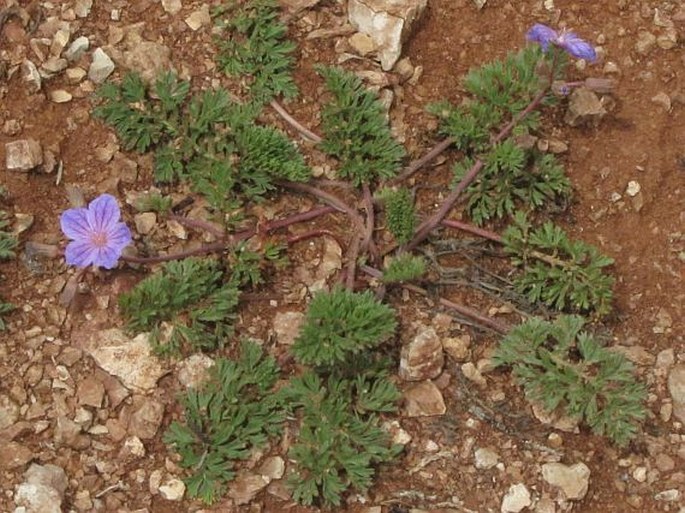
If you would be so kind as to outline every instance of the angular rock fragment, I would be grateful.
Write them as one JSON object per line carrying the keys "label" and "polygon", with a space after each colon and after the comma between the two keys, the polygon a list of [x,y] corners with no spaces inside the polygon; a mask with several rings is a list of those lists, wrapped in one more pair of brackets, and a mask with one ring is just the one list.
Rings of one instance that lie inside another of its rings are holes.
{"label": "angular rock fragment", "polygon": [[35,168],[43,163],[43,155],[40,143],[30,138],[10,142],[5,145],[6,161],[6,169],[12,171],[21,171],[26,172]]}

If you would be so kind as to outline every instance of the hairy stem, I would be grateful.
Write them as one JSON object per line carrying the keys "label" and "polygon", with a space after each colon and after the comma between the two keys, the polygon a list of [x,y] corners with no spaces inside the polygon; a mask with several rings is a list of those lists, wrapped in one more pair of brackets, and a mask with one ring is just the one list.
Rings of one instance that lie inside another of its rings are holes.
{"label": "hairy stem", "polygon": [[437,157],[444,151],[454,142],[454,138],[448,137],[437,144],[423,156],[415,160],[402,170],[400,174],[388,182],[388,185],[394,185],[414,175],[417,171]]}

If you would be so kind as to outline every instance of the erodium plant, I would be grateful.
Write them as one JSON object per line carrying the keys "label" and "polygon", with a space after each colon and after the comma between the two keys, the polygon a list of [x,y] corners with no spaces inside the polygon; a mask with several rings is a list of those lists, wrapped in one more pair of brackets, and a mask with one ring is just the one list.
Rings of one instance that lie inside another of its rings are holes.
{"label": "erodium plant", "polygon": [[[213,350],[234,342],[234,328],[245,289],[255,293],[268,278],[268,265],[282,260],[282,248],[321,235],[336,237],[346,250],[337,285],[312,296],[299,334],[290,351],[299,369],[275,391],[280,369],[256,344],[244,342],[237,360],[220,359],[205,386],[190,391],[183,400],[185,415],[172,423],[164,440],[180,454],[191,495],[210,503],[218,499],[240,465],[255,450],[274,444],[285,421],[291,426],[288,483],[297,502],[339,507],[349,489],[363,493],[371,486],[377,467],[400,454],[380,425],[381,417],[395,412],[399,394],[392,375],[387,344],[396,336],[397,318],[387,299],[396,288],[430,296],[470,323],[506,336],[497,351],[497,363],[510,367],[528,395],[551,409],[560,408],[621,445],[637,434],[644,389],[635,383],[630,365],[596,341],[581,317],[560,316],[557,320],[532,319],[517,328],[430,293],[417,282],[430,283],[434,265],[422,256],[443,236],[442,227],[463,230],[488,240],[494,251],[511,257],[515,273],[511,289],[561,312],[592,314],[598,319],[610,311],[612,278],[605,274],[612,261],[589,244],[573,240],[548,218],[567,204],[572,188],[559,159],[522,142],[540,134],[543,110],[565,100],[556,93],[591,82],[565,82],[568,57],[595,60],[594,48],[575,34],[536,24],[526,35],[533,44],[469,72],[462,83],[467,98],[457,106],[442,101],[428,108],[439,120],[440,142],[423,156],[407,165],[405,148],[393,137],[383,105],[355,74],[338,67],[317,66],[323,86],[320,136],[305,128],[278,101],[297,94],[291,73],[293,49],[273,0],[251,0],[215,10],[219,69],[241,80],[237,91],[222,89],[191,92],[191,84],[168,72],[149,86],[134,74],[100,88],[96,115],[115,129],[125,149],[154,155],[154,180],[161,190],[135,205],[207,235],[212,241],[179,253],[160,253],[148,239],[123,253],[132,241],[113,196],[101,195],[87,207],[65,211],[61,225],[69,240],[65,255],[68,265],[114,268],[118,263],[163,264],[120,299],[120,309],[132,332],[146,331],[167,356]],[[408,180],[447,148],[456,149],[460,159],[453,164],[454,182],[443,193],[434,212],[415,199],[423,192]],[[295,145],[283,130],[262,123],[269,107],[326,155],[339,181],[314,180],[302,145]],[[311,196],[323,204],[282,217],[259,218],[252,206],[284,191]],[[321,228],[288,233],[289,226],[334,213],[347,221],[339,234]],[[194,219],[182,214],[187,203],[170,200],[179,186],[208,208],[209,218]],[[505,229],[502,236],[488,230],[484,224]],[[448,218],[462,204],[461,219]]]}

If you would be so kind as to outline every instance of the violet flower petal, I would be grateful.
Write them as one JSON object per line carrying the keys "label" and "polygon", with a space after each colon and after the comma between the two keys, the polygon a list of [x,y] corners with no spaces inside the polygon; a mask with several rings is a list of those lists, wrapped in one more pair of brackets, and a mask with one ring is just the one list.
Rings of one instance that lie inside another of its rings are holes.
{"label": "violet flower petal", "polygon": [[87,208],[73,208],[63,212],[60,217],[60,225],[63,232],[68,238],[76,240],[86,240],[90,238],[91,230],[87,218]]}
{"label": "violet flower petal", "polygon": [[536,42],[541,46],[544,51],[547,51],[549,47],[560,36],[554,29],[542,24],[536,24],[527,32],[526,37],[529,41]]}
{"label": "violet flower petal", "polygon": [[93,263],[98,266],[103,267],[107,269],[112,269],[116,267],[119,259],[121,255],[121,251],[111,247],[105,246],[96,249]]}
{"label": "violet flower petal", "polygon": [[121,216],[119,207],[115,198],[108,194],[102,194],[91,202],[88,206],[87,213],[88,222],[94,232],[101,233],[105,232],[111,225],[119,221]]}
{"label": "violet flower petal", "polygon": [[590,62],[594,62],[597,58],[595,50],[593,46],[581,38],[576,34],[572,32],[564,32],[559,37],[557,41],[558,46],[562,48],[572,56],[580,59],[584,59]]}
{"label": "violet flower petal", "polygon": [[68,244],[65,250],[65,259],[67,264],[79,267],[88,267],[95,261],[97,248],[88,241],[75,240]]}
{"label": "violet flower petal", "polygon": [[122,222],[118,222],[108,228],[106,233],[108,242],[107,246],[116,249],[119,253],[132,242],[132,235],[127,225]]}

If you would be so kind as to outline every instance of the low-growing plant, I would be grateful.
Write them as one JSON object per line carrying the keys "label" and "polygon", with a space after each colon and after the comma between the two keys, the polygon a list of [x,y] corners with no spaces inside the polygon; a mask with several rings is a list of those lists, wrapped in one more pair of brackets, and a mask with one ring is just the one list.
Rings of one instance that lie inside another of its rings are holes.
{"label": "low-growing plant", "polygon": [[583,331],[584,321],[582,317],[562,315],[554,322],[534,318],[516,327],[504,338],[493,356],[493,360],[497,366],[507,365],[511,367],[518,381],[522,385],[529,400],[539,402],[550,412],[559,409],[572,418],[584,421],[595,433],[606,436],[619,445],[625,445],[637,432],[637,422],[645,417],[646,411],[643,403],[646,397],[645,387],[637,381],[632,364],[622,355],[603,347],[595,337]]}
{"label": "low-growing plant", "polygon": [[279,19],[280,14],[278,4],[275,0],[251,0],[247,2],[233,2],[222,5],[215,12],[215,20],[221,31],[216,38],[218,49],[217,59],[220,67],[225,73],[247,80],[250,96],[255,102],[264,103],[280,95],[289,98],[297,95],[297,89],[291,74],[294,61],[292,54],[296,45],[286,38],[287,28]]}
{"label": "low-growing plant", "polygon": [[262,349],[253,341],[244,341],[241,345],[240,359],[233,361],[219,358],[211,369],[208,381],[198,389],[190,389],[182,399],[185,410],[183,422],[173,421],[163,438],[181,457],[180,465],[192,473],[185,481],[190,496],[211,504],[222,496],[226,483],[235,477],[235,467],[237,462],[248,459],[254,450],[265,447],[270,439],[280,432],[284,418],[284,412],[278,398],[273,389],[279,376],[279,370],[274,358],[264,356]]}
{"label": "low-growing plant", "polygon": [[[123,316],[127,319],[129,328],[134,331],[151,331],[151,342],[157,350],[165,354],[177,354],[185,343],[195,349],[207,350],[221,347],[226,339],[232,334],[240,292],[239,286],[215,259],[188,258],[183,260],[168,262],[159,271],[140,282],[132,291],[122,294],[118,299]],[[169,324],[169,332],[164,333],[164,324]]]}
{"label": "low-growing plant", "polygon": [[385,374],[358,374],[353,380],[334,375],[324,378],[309,370],[303,376],[291,379],[289,386],[283,390],[284,401],[290,411],[299,414],[300,422],[297,437],[289,452],[289,457],[296,465],[288,480],[295,500],[306,505],[340,506],[343,494],[350,489],[363,493],[371,486],[375,465],[395,459],[403,447],[391,444],[390,435],[379,426],[377,412],[395,412],[399,392]]}
{"label": "low-growing plant", "polygon": [[[18,241],[16,237],[12,232],[8,230],[9,224],[6,213],[4,211],[0,211],[0,260],[6,260],[14,257]],[[0,300],[0,331],[5,330],[6,326],[4,321],[1,315],[8,313],[14,309],[13,305]]]}
{"label": "low-growing plant", "polygon": [[158,78],[149,90],[137,74],[127,74],[120,84],[106,83],[97,93],[103,101],[95,110],[95,114],[116,129],[125,147],[140,152],[155,151],[155,180],[161,184],[171,184],[179,180],[188,182],[195,191],[203,195],[211,206],[223,213],[231,212],[242,204],[241,198],[258,199],[276,187],[275,182],[280,179],[303,181],[310,179],[311,173],[300,153],[284,134],[273,127],[257,126],[254,121],[261,108],[255,104],[241,104],[233,101],[227,91],[221,89],[205,91],[189,97],[190,84],[170,72]]}
{"label": "low-growing plant", "polygon": [[316,295],[309,305],[304,323],[296,340],[292,347],[292,353],[298,361],[306,365],[330,367],[344,364],[355,355],[374,348],[386,340],[394,333],[396,326],[393,310],[389,306],[379,303],[374,297],[371,291],[357,293],[341,288],[336,288],[330,292],[321,292]]}
{"label": "low-growing plant", "polygon": [[544,223],[541,227],[533,228],[524,213],[518,211],[514,217],[514,223],[503,233],[502,240],[505,251],[512,256],[512,263],[523,270],[514,277],[515,288],[526,295],[531,302],[541,302],[562,311],[569,309],[578,312],[593,313],[601,317],[610,311],[614,278],[606,273],[606,268],[613,264],[613,259],[602,255],[597,248],[581,241],[571,240],[561,228],[550,222]]}
{"label": "low-growing plant", "polygon": [[320,146],[323,151],[336,158],[340,163],[339,176],[348,179],[356,186],[367,184],[377,179],[386,179],[394,177],[399,169],[406,150],[393,138],[385,116],[384,109],[375,94],[365,88],[361,80],[355,75],[339,68],[318,67],[319,72],[325,79],[327,88],[332,96],[332,100],[324,107],[321,115],[324,138]]}

